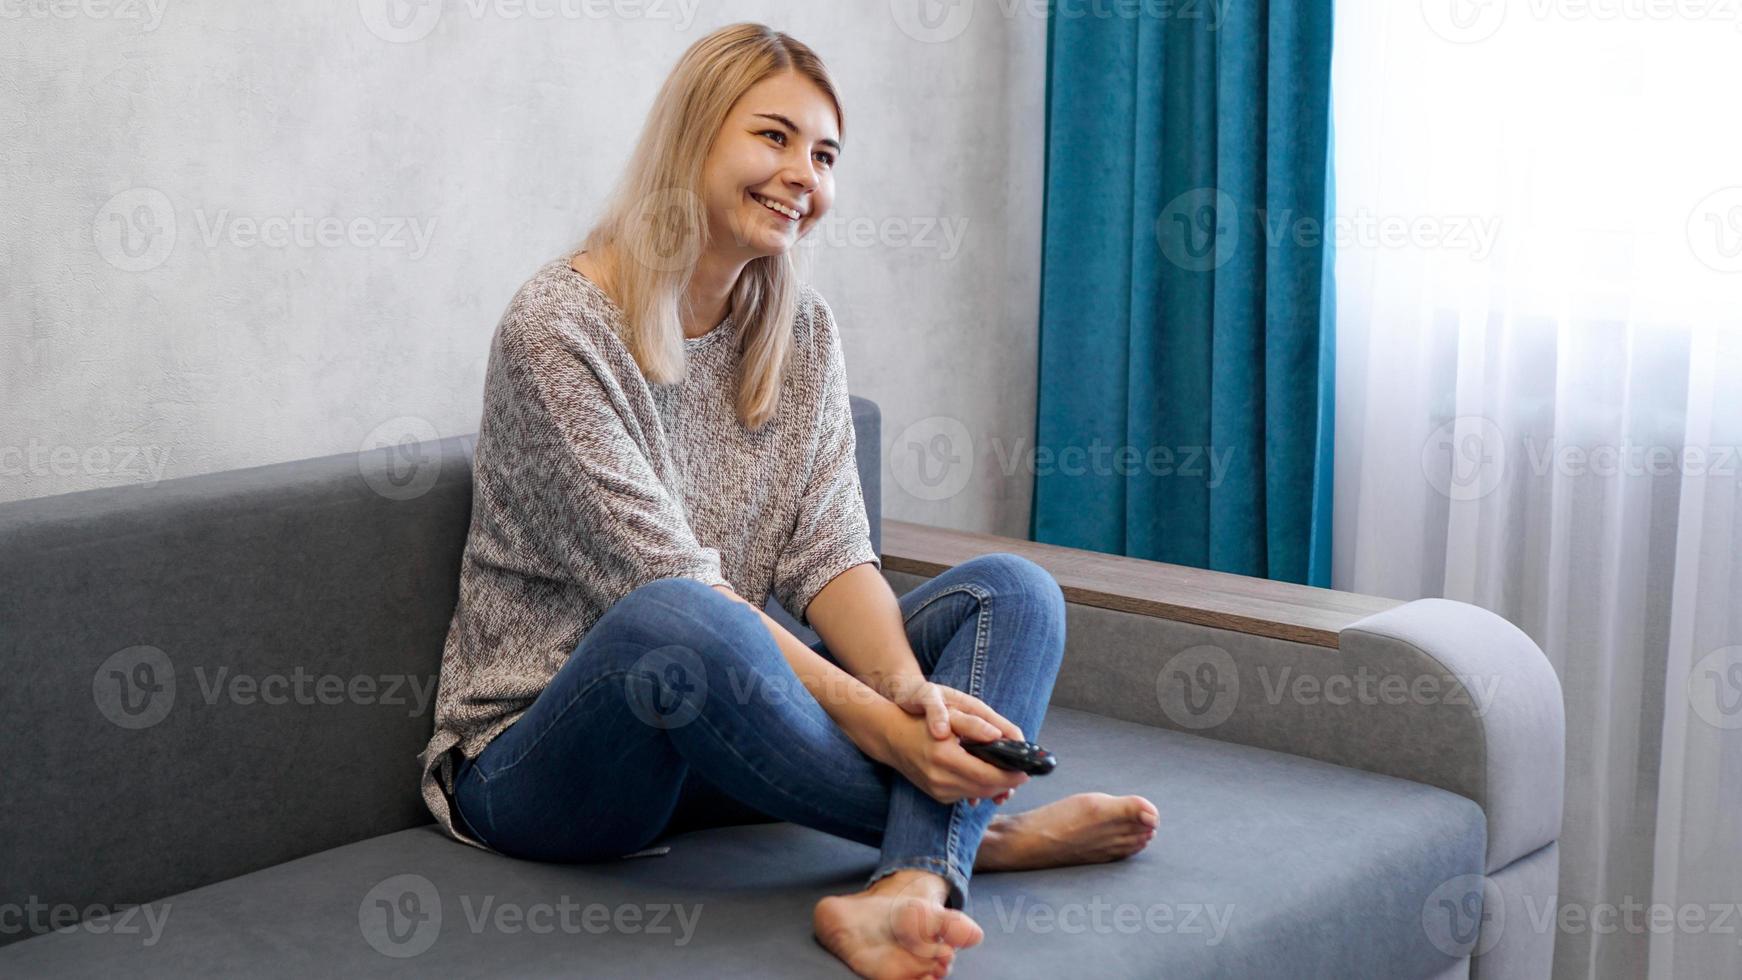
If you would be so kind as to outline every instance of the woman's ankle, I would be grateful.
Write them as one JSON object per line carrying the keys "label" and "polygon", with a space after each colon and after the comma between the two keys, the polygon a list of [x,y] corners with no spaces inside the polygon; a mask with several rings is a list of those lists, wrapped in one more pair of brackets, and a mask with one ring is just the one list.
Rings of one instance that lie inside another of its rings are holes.
{"label": "woman's ankle", "polygon": [[939,874],[921,869],[899,869],[877,880],[865,890],[870,893],[896,895],[936,902],[939,906],[945,904],[950,892],[948,880]]}

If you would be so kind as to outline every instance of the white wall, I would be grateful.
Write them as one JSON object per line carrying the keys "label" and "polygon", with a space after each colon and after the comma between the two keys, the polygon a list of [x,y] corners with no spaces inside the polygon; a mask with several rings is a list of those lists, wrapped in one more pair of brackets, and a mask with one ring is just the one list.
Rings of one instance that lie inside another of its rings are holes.
{"label": "white wall", "polygon": [[[1044,105],[1044,22],[990,3],[956,9],[957,20],[927,26],[901,0],[849,3],[668,0],[343,0],[324,6],[116,0],[0,0],[0,501],[162,479],[339,452],[414,433],[449,435],[476,430],[488,336],[513,290],[536,266],[579,239],[619,171],[659,82],[688,43],[725,22],[760,19],[815,46],[839,80],[847,116],[834,219],[816,232],[811,277],[843,321],[852,389],[883,405],[886,455],[885,513],[893,517],[1022,536],[1031,492],[1026,472],[1002,473],[991,444],[1026,445],[1033,428]],[[916,453],[940,427],[973,439],[976,466],[960,490],[914,481]],[[252,225],[308,221],[304,243],[263,245]],[[324,244],[314,223],[330,217],[335,230]]]}

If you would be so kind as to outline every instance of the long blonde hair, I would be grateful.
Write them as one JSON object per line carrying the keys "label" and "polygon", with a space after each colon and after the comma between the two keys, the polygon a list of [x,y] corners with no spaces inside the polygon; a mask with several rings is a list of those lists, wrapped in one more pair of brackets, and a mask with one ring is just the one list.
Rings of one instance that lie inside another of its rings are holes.
{"label": "long blonde hair", "polygon": [[[837,92],[822,62],[810,48],[788,35],[759,24],[743,23],[723,27],[698,40],[685,52],[659,91],[624,174],[581,249],[613,252],[612,295],[624,312],[628,333],[623,342],[650,383],[667,384],[682,380],[687,369],[680,315],[688,281],[707,242],[709,222],[700,192],[703,164],[732,107],[747,90],[769,76],[793,69],[813,81],[833,102],[838,122],[844,126]],[[731,292],[732,319],[740,332],[736,415],[752,431],[774,414],[790,352],[799,285],[790,251],[749,261]]]}

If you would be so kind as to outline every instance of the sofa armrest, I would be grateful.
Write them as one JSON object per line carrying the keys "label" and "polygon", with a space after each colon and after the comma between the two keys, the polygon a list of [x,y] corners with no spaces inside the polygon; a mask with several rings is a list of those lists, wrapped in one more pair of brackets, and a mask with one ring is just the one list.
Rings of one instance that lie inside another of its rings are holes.
{"label": "sofa armrest", "polygon": [[1001,551],[1024,555],[1052,573],[1067,597],[1067,651],[1052,698],[1057,704],[1425,783],[1465,796],[1482,806],[1487,822],[1487,870],[1495,871],[1557,839],[1562,815],[1565,723],[1559,681],[1543,653],[1521,630],[1488,610],[1443,598],[1401,602],[988,535],[885,521],[885,572],[927,577],[979,554]]}
{"label": "sofa armrest", "polygon": [[1494,871],[1558,839],[1563,814],[1565,739],[1564,706],[1559,678],[1540,648],[1518,627],[1487,609],[1447,599],[1425,598],[1364,619],[1342,630],[1340,649],[1344,667],[1372,675],[1423,678],[1423,697],[1412,693],[1398,704],[1361,705],[1346,718],[1345,732],[1325,751],[1340,756],[1344,765],[1390,774],[1445,788],[1481,804],[1488,822],[1487,871]]}

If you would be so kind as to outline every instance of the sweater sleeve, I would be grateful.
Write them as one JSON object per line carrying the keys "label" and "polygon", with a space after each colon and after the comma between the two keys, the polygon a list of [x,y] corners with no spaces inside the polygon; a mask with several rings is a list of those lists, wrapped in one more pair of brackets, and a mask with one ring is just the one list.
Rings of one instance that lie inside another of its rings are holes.
{"label": "sweater sleeve", "polygon": [[489,477],[491,492],[508,498],[520,546],[543,559],[548,573],[582,586],[604,610],[640,585],[659,578],[686,577],[711,585],[726,585],[718,550],[698,544],[681,502],[661,479],[644,446],[650,438],[628,408],[628,396],[612,381],[605,354],[584,330],[557,329],[535,317],[532,325],[504,332],[500,354],[506,397],[499,406]]}
{"label": "sweater sleeve", "polygon": [[823,351],[826,375],[812,460],[791,535],[776,559],[772,587],[777,599],[801,624],[810,627],[807,611],[811,601],[836,575],[859,564],[872,563],[881,568],[881,562],[870,541],[870,531],[857,466],[857,444],[850,404],[844,359],[832,313],[819,296],[811,309],[815,343]]}

